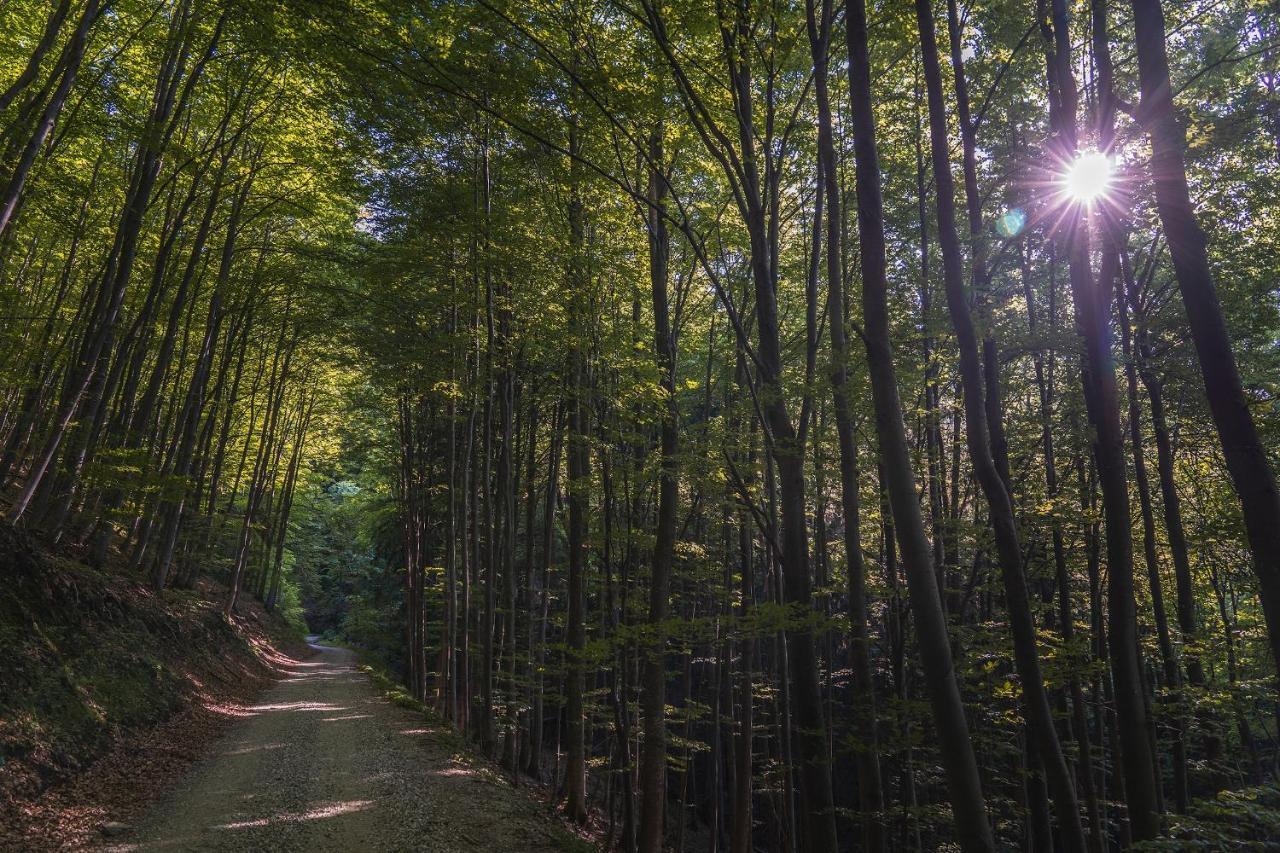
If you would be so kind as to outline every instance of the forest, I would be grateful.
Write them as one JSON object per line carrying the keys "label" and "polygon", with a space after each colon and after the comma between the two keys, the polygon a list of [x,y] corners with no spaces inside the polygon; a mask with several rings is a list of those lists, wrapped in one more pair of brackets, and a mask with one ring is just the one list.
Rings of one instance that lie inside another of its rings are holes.
{"label": "forest", "polygon": [[1280,5],[1266,0],[3,0],[0,28],[0,524],[107,577],[136,577],[163,599],[212,583],[228,618],[254,600],[386,669],[514,787],[531,786],[604,849],[627,852],[1267,850],[1280,840]]}

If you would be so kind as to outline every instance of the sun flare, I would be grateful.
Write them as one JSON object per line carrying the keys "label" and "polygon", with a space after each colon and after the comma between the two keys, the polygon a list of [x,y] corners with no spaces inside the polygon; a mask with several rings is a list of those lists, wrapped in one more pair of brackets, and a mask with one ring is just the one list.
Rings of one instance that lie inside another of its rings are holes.
{"label": "sun flare", "polygon": [[1067,170],[1062,181],[1065,192],[1072,200],[1083,203],[1090,203],[1107,192],[1111,184],[1113,169],[1111,158],[1097,151],[1085,151],[1080,153]]}

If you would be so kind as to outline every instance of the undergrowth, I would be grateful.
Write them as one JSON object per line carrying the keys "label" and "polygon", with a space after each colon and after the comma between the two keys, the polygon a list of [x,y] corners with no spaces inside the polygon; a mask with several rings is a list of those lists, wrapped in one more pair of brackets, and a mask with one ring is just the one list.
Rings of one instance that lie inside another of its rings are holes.
{"label": "undergrowth", "polygon": [[[501,780],[501,775],[495,767],[470,750],[461,734],[454,728],[450,722],[431,707],[410,695],[403,685],[387,675],[385,671],[376,666],[364,663],[359,668],[367,674],[390,703],[422,715],[427,723],[437,728],[436,735],[443,746],[452,750],[454,754],[454,760],[474,770],[495,782]],[[594,853],[598,847],[566,830],[550,834],[549,839],[557,848],[565,853]]]}
{"label": "undergrowth", "polygon": [[262,643],[250,641],[246,634],[285,634],[289,629],[251,605],[237,626],[222,616],[214,587],[154,594],[139,578],[90,568],[44,549],[19,530],[0,525],[0,649],[0,794],[0,802],[34,794],[76,772],[106,751],[123,733],[164,720],[214,682],[231,683],[246,676],[265,673]]}

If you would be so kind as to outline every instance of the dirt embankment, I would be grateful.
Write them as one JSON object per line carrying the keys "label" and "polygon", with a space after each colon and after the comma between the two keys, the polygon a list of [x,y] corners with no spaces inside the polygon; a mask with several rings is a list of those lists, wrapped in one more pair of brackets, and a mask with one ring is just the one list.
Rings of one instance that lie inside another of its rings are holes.
{"label": "dirt embankment", "polygon": [[41,547],[20,531],[0,525],[0,757],[0,849],[60,849],[100,840],[103,824],[135,820],[152,798],[178,778],[237,717],[237,709],[280,675],[286,665],[309,653],[283,622],[246,601],[230,623],[221,613],[222,589],[210,584],[157,596],[136,576],[91,568]]}

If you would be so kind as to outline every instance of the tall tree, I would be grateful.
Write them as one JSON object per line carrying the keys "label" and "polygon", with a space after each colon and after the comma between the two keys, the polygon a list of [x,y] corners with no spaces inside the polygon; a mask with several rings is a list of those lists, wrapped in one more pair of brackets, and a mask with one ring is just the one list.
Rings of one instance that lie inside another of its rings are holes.
{"label": "tall tree", "polygon": [[1185,156],[1186,134],[1175,110],[1167,53],[1165,20],[1160,0],[1131,0],[1141,91],[1137,115],[1150,140],[1152,152],[1150,170],[1156,203],[1197,353],[1207,399],[1234,488],[1239,497],[1276,667],[1280,673],[1280,496],[1270,458],[1255,425],[1225,321],[1208,256],[1206,236],[1197,219],[1188,188]]}
{"label": "tall tree", "polygon": [[1057,806],[1064,849],[1083,851],[1085,845],[1074,784],[1059,743],[1040,665],[1035,626],[1022,561],[1022,550],[1013,508],[1004,477],[998,469],[992,455],[979,346],[964,287],[962,251],[957,234],[946,115],[932,7],[929,0],[915,0],[930,114],[930,137],[946,298],[960,353],[960,374],[969,454],[976,477],[986,497],[1003,579],[1013,638],[1014,657],[1020,678],[1029,732]]}
{"label": "tall tree", "polygon": [[[1085,348],[1081,377],[1089,422],[1093,429],[1093,451],[1099,479],[1107,531],[1108,577],[1107,649],[1110,653],[1130,828],[1135,841],[1154,837],[1159,831],[1158,795],[1148,734],[1148,715],[1143,694],[1143,675],[1138,655],[1137,618],[1133,576],[1132,529],[1125,459],[1109,323],[1111,300],[1109,286],[1117,278],[1113,265],[1119,262],[1115,252],[1103,253],[1102,267],[1095,282],[1090,255],[1092,209],[1079,198],[1067,198],[1063,229],[1078,334]],[[1053,0],[1054,64],[1050,72],[1056,89],[1055,107],[1056,155],[1063,169],[1071,168],[1080,154],[1076,116],[1078,97],[1072,64],[1069,18],[1064,0]]]}
{"label": "tall tree", "polygon": [[882,469],[893,514],[894,532],[902,552],[917,629],[918,639],[941,749],[958,839],[966,852],[995,849],[980,778],[957,681],[938,584],[933,572],[932,557],[916,495],[915,477],[904,426],[889,331],[887,299],[888,288],[881,181],[872,98],[866,8],[863,0],[846,0],[846,16],[850,98],[856,177],[864,333],[873,397]]}

